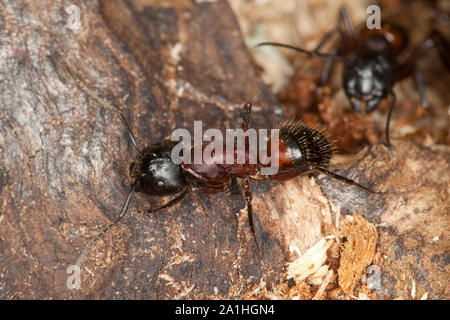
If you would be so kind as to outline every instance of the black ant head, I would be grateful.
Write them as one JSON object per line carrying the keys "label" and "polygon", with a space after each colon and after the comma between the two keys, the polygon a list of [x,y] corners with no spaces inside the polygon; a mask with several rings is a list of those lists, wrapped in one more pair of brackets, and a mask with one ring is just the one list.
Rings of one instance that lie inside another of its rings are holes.
{"label": "black ant head", "polygon": [[361,113],[363,104],[365,105],[365,112],[371,112],[377,108],[382,99],[384,99],[391,90],[395,80],[397,67],[395,59],[390,55],[382,52],[364,51],[349,56],[345,61],[344,67],[343,78],[344,89],[353,109]]}
{"label": "black ant head", "polygon": [[177,194],[182,191],[186,184],[186,182],[179,165],[174,164],[171,158],[171,151],[174,143],[169,142],[163,142],[163,143],[152,145],[144,149],[137,158],[130,166],[130,174],[133,184],[137,183],[136,191],[152,195],[161,196]]}

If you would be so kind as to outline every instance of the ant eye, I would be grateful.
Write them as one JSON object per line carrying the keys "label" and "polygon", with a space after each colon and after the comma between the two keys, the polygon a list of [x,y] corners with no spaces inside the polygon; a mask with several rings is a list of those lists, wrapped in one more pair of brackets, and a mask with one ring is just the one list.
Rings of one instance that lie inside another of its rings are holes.
{"label": "ant eye", "polygon": [[159,180],[156,185],[156,188],[159,190],[163,190],[165,186],[165,183],[163,181]]}

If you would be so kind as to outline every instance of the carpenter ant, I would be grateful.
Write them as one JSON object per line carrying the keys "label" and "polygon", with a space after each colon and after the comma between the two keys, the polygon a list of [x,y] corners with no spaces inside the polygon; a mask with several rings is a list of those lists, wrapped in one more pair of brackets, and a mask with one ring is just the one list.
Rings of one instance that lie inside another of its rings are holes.
{"label": "carpenter ant", "polygon": [[[172,149],[178,142],[166,140],[161,143],[153,144],[143,149],[138,146],[135,137],[122,112],[110,103],[99,96],[66,65],[66,70],[77,83],[79,87],[100,104],[114,110],[124,126],[133,145],[139,153],[130,166],[131,186],[118,217],[102,231],[95,236],[81,254],[76,263],[79,267],[90,250],[101,237],[124,217],[127,212],[134,193],[139,192],[153,196],[175,196],[172,200],[161,206],[147,211],[151,213],[173,206],[182,200],[189,191],[195,191],[205,193],[214,193],[221,192],[236,182],[236,178],[244,179],[244,189],[248,220],[259,252],[259,247],[256,241],[251,201],[252,201],[249,179],[280,181],[287,180],[298,176],[316,171],[327,175],[344,183],[358,187],[370,193],[377,193],[350,179],[327,170],[333,150],[332,144],[323,132],[306,126],[299,121],[289,121],[281,122],[279,131],[278,170],[274,175],[263,175],[261,168],[267,166],[258,159],[256,164],[250,164],[246,147],[244,164],[228,164],[210,163],[190,164],[183,162],[178,165],[173,162],[171,156]],[[248,131],[252,102],[245,102],[240,114],[242,132]],[[237,152],[235,147],[233,156],[236,157]]]}
{"label": "carpenter ant", "polygon": [[[445,65],[448,66],[448,59],[444,50],[448,49],[448,44],[443,37],[435,30],[428,38],[412,50],[408,54],[400,63],[396,57],[405,50],[407,43],[407,36],[403,29],[393,24],[383,24],[380,29],[364,29],[358,37],[345,7],[341,8],[339,21],[337,27],[324,35],[317,47],[311,51],[285,44],[270,42],[260,43],[256,46],[276,46],[291,49],[308,55],[327,59],[325,67],[320,77],[319,86],[323,84],[328,78],[334,59],[343,60],[344,64],[342,77],[344,90],[354,110],[361,113],[363,104],[367,113],[375,110],[383,99],[390,95],[392,99],[386,121],[385,132],[387,147],[392,148],[389,136],[389,127],[391,116],[396,100],[393,88],[395,82],[414,74],[418,87],[422,106],[427,109],[429,105],[426,98],[422,77],[420,72],[415,65],[424,52],[432,46],[436,46]],[[335,32],[339,32],[341,41],[339,47],[330,53],[323,53],[319,52],[325,43],[330,40]],[[342,22],[343,28],[339,27]]]}

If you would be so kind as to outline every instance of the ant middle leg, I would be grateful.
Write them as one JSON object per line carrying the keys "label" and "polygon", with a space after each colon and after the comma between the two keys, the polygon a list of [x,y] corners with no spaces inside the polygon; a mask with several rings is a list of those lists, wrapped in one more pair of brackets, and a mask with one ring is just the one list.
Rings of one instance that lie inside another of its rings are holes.
{"label": "ant middle leg", "polygon": [[393,149],[390,140],[390,121],[392,114],[396,101],[396,96],[394,92],[392,91],[390,92],[391,98],[391,102],[389,110],[387,117],[385,129],[385,135],[387,147],[392,151],[393,151]]}
{"label": "ant middle leg", "polygon": [[125,216],[128,211],[128,209],[134,194],[137,187],[136,183],[131,186],[118,218],[117,218],[94,237],[83,251],[77,260],[76,265],[79,269],[80,268],[82,263],[87,255],[95,244],[99,240],[112,228]]}
{"label": "ant middle leg", "polygon": [[350,16],[346,7],[342,7],[339,12],[339,20],[338,25],[342,22],[344,26],[344,30],[341,34],[343,37],[343,46],[346,47],[350,47],[345,50],[351,50],[357,46],[358,40],[355,28]]}
{"label": "ant middle leg", "polygon": [[[252,195],[250,185],[249,176],[245,176],[244,181],[244,197],[246,205],[247,213],[251,232],[253,236],[260,260],[261,262],[262,253],[256,236],[256,232],[254,223],[252,205]],[[250,116],[251,112],[252,104],[251,102],[246,102],[243,107],[240,114],[239,119],[241,126],[242,130],[245,131],[249,128]]]}
{"label": "ant middle leg", "polygon": [[251,191],[249,177],[247,176],[244,180],[244,196],[245,200],[248,219],[250,230],[252,234],[258,254],[259,261],[263,263],[263,253],[260,246],[259,245],[258,240],[256,235],[256,231],[253,214],[252,205],[252,193]]}

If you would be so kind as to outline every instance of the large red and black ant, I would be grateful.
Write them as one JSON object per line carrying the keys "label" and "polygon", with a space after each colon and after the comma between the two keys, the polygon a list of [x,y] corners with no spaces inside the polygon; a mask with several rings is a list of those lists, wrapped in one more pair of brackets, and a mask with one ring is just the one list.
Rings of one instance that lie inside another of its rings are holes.
{"label": "large red and black ant", "polygon": [[[327,175],[344,183],[358,187],[368,192],[377,193],[362,185],[350,179],[327,170],[334,147],[323,132],[306,126],[299,121],[285,121],[280,124],[279,129],[278,157],[278,172],[271,175],[264,174],[262,168],[269,165],[262,163],[258,156],[256,164],[249,163],[248,142],[245,151],[245,160],[243,164],[229,164],[205,162],[198,164],[191,164],[187,163],[175,164],[171,158],[172,150],[178,142],[166,140],[161,143],[153,144],[143,149],[139,147],[135,137],[122,112],[95,92],[66,65],[66,70],[77,83],[79,87],[100,104],[115,111],[124,126],[133,145],[139,153],[136,159],[131,163],[130,168],[131,187],[118,217],[102,231],[95,236],[79,257],[75,265],[79,267],[87,254],[94,245],[104,234],[121,220],[127,212],[134,193],[139,192],[153,196],[175,196],[172,200],[161,206],[147,211],[150,213],[173,206],[182,200],[189,191],[196,191],[206,193],[214,193],[221,192],[237,182],[236,177],[244,180],[244,191],[249,223],[258,249],[253,222],[252,203],[252,196],[249,179],[280,181],[287,180],[298,176],[316,171]],[[252,102],[245,102],[240,114],[242,132],[248,131]],[[237,154],[236,147],[232,156],[236,160]],[[226,156],[227,149],[223,148]],[[271,142],[267,141],[268,146]]]}
{"label": "large red and black ant", "polygon": [[[367,113],[375,110],[383,99],[390,95],[392,99],[387,117],[385,129],[386,143],[390,147],[389,129],[390,121],[396,98],[393,87],[396,82],[414,74],[420,95],[422,106],[427,109],[429,105],[426,98],[422,76],[415,64],[426,50],[434,46],[438,49],[440,55],[445,65],[449,66],[448,52],[449,44],[439,32],[433,31],[428,38],[411,50],[402,61],[398,61],[399,54],[403,52],[407,44],[407,35],[401,27],[393,24],[383,24],[380,29],[365,29],[358,35],[345,7],[340,10],[339,22],[336,28],[325,34],[316,48],[311,51],[285,44],[270,42],[260,43],[256,46],[276,46],[291,49],[308,55],[327,59],[326,65],[320,77],[319,85],[323,85],[328,78],[335,59],[343,61],[344,65],[342,77],[344,90],[354,110],[359,112],[363,111],[363,104]],[[337,48],[329,53],[318,52],[332,37],[336,32],[340,34],[340,42]]]}

